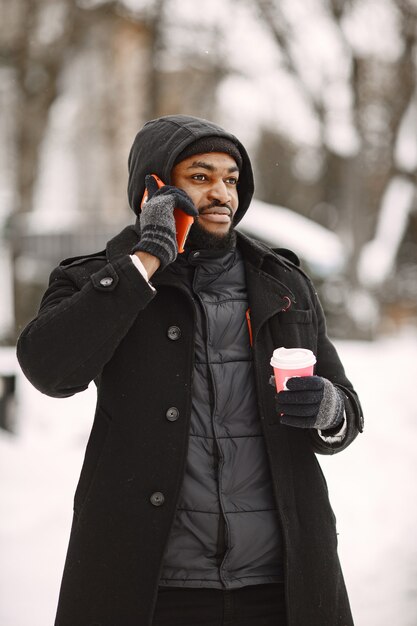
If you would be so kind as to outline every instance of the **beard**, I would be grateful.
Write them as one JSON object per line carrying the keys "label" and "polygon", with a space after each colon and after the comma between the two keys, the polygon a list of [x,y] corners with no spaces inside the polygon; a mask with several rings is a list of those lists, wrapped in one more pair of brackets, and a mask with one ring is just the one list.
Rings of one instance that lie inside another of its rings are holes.
{"label": "beard", "polygon": [[214,233],[207,230],[196,220],[190,230],[186,243],[186,248],[190,250],[224,250],[234,248],[236,241],[236,235],[233,223],[231,225],[227,233],[221,234]]}

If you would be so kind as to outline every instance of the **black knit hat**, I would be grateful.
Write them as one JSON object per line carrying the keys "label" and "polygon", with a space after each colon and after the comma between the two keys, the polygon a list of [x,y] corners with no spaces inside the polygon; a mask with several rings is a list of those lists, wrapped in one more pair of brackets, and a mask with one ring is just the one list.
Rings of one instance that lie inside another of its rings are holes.
{"label": "black knit hat", "polygon": [[237,146],[230,140],[224,137],[216,136],[208,136],[198,139],[190,144],[179,154],[175,160],[174,165],[196,154],[201,154],[206,153],[217,152],[229,154],[236,162],[236,163],[240,171],[242,168],[242,157]]}

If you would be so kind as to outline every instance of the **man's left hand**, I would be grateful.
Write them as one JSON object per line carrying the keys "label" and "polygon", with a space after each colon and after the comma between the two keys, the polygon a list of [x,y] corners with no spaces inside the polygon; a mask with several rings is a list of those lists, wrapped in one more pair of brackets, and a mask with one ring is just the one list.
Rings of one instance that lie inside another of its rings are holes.
{"label": "man's left hand", "polygon": [[276,407],[282,424],[302,428],[315,428],[321,430],[332,429],[342,424],[344,411],[344,403],[342,392],[327,379],[317,376],[306,376],[302,377],[291,377],[286,384],[287,390],[280,391],[276,396]]}

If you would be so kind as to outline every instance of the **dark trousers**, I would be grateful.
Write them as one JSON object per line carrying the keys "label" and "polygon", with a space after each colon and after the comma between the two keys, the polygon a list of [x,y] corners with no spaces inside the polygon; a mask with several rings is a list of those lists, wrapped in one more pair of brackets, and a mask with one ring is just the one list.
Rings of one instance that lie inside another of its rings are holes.
{"label": "dark trousers", "polygon": [[284,584],[268,584],[266,585],[249,586],[233,590],[201,589],[160,587],[152,626],[287,626],[285,605]]}

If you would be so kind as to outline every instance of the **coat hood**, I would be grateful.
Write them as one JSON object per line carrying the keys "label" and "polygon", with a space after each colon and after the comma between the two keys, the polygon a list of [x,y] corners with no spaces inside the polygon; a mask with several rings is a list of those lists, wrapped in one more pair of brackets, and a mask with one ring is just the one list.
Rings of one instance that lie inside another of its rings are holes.
{"label": "coat hood", "polygon": [[147,122],[136,136],[129,155],[128,164],[129,171],[128,190],[129,205],[138,216],[145,187],[144,182],[146,174],[156,174],[167,184],[171,184],[171,171],[178,155],[189,145],[198,139],[211,136],[223,137],[233,142],[237,147],[242,157],[243,164],[240,173],[238,189],[239,199],[239,206],[234,219],[235,224],[240,221],[248,208],[254,191],[253,173],[249,157],[244,147],[236,137],[212,122],[199,118],[183,115],[173,115],[158,118]]}

